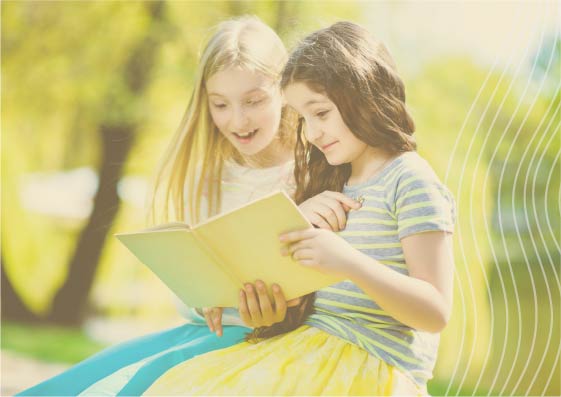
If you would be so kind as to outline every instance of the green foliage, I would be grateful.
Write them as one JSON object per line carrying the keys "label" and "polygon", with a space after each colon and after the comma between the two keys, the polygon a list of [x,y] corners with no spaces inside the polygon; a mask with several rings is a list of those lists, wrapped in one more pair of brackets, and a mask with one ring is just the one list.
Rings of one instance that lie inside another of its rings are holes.
{"label": "green foliage", "polygon": [[[541,394],[554,359],[545,349],[548,338],[559,339],[559,328],[545,329],[560,317],[549,310],[557,304],[549,298],[558,295],[553,268],[559,269],[560,257],[553,240],[559,240],[559,213],[555,211],[557,203],[553,192],[559,191],[559,163],[555,164],[555,157],[559,152],[559,113],[553,100],[538,89],[539,80],[526,92],[523,83],[509,75],[496,73],[487,75],[484,71],[466,59],[448,59],[433,64],[407,85],[409,102],[414,114],[418,129],[419,150],[431,163],[455,195],[458,215],[455,248],[456,271],[454,309],[451,322],[443,333],[440,352],[435,373],[438,379],[453,378],[455,384],[448,392],[477,387],[476,394],[485,394],[494,387],[503,387],[516,393],[525,393],[530,384],[517,384],[526,361],[533,369],[543,363],[544,375],[538,374],[532,394]],[[536,304],[540,304],[539,322],[545,328],[518,327],[519,324],[533,324]],[[522,338],[530,341],[535,336],[536,345],[522,343],[521,350],[509,348]],[[514,360],[516,365],[506,385],[502,383],[507,377]],[[559,382],[553,381],[548,390],[559,390]],[[501,371],[501,380],[494,384],[497,369]],[[547,219],[555,230],[547,230]],[[510,344],[504,348],[505,334]],[[435,394],[442,393],[436,385]]]}
{"label": "green foliage", "polygon": [[60,327],[35,327],[26,325],[11,323],[6,323],[4,320],[2,327],[1,349],[15,351],[29,357],[44,361],[51,362],[74,364],[94,354],[106,346],[102,344],[94,341],[85,335],[82,330],[71,329]]}

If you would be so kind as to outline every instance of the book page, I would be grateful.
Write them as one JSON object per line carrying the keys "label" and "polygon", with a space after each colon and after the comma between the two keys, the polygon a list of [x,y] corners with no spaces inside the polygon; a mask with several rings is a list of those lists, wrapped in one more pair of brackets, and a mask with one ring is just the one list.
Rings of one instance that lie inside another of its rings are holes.
{"label": "book page", "polygon": [[292,299],[333,284],[342,280],[302,266],[291,258],[280,255],[281,244],[278,238],[284,232],[312,227],[285,193],[279,192],[251,203],[244,207],[210,219],[204,223],[194,227],[193,232],[219,255],[222,262],[231,268],[236,278],[244,282],[255,282],[258,278],[268,284],[276,283],[280,285],[287,299]]}
{"label": "book page", "polygon": [[170,230],[142,231],[135,233],[120,234],[116,236],[138,259],[148,267],[189,307],[228,307],[237,306],[240,283],[233,280],[216,265],[215,261],[205,248],[200,245],[190,231],[185,229],[172,229]]}

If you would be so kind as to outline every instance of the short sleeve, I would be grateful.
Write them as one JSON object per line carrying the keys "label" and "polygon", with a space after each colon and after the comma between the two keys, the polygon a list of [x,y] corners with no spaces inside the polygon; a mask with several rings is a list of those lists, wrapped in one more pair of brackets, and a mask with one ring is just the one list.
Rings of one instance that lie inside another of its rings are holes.
{"label": "short sleeve", "polygon": [[452,233],[455,221],[455,203],[451,193],[438,179],[436,175],[426,172],[417,171],[404,174],[399,180],[396,187],[395,202],[395,211],[398,227],[398,234],[400,239],[413,234],[432,231],[443,231]]}

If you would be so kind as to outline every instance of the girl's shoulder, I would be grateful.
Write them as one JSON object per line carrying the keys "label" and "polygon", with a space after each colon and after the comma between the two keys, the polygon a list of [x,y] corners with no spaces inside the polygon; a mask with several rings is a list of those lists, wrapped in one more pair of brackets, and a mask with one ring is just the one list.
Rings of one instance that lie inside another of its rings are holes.
{"label": "girl's shoulder", "polygon": [[384,184],[388,192],[393,192],[397,194],[407,188],[407,190],[431,187],[438,189],[446,196],[452,196],[449,192],[427,160],[426,160],[416,152],[407,152],[402,154],[393,161],[384,176]]}
{"label": "girl's shoulder", "polygon": [[440,180],[433,169],[427,161],[415,151],[402,153],[392,164],[393,168],[389,179],[390,180],[397,184],[405,180],[413,178],[421,179],[427,181],[431,181],[440,183]]}
{"label": "girl's shoulder", "polygon": [[[427,230],[434,228],[441,230],[451,231],[456,217],[455,201],[451,192],[440,179],[434,170],[426,160],[416,152],[410,152],[400,156],[400,161],[396,164],[395,171],[391,178],[391,188],[387,190],[388,199],[394,212],[399,215],[398,218],[406,223],[411,230],[400,231],[400,238],[410,232],[418,232],[421,226]],[[415,222],[420,222],[420,226],[415,226]]]}
{"label": "girl's shoulder", "polygon": [[367,181],[357,185],[345,185],[344,190],[345,193],[354,193],[358,192],[362,193],[370,191],[376,191],[380,194],[384,192],[388,193],[396,190],[399,185],[406,181],[410,181],[413,179],[423,180],[427,182],[431,181],[438,182],[438,178],[426,160],[421,157],[417,152],[406,152],[400,154],[394,158],[376,175]]}

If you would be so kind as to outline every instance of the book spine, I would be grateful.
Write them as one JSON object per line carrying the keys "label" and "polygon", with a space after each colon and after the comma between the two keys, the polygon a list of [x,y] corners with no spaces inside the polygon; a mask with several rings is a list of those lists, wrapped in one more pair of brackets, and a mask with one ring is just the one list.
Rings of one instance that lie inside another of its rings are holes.
{"label": "book spine", "polygon": [[239,288],[243,288],[243,283],[232,271],[231,267],[213,250],[205,243],[203,238],[200,237],[195,228],[192,228],[190,231],[198,243],[220,268],[225,274],[229,276],[233,283],[235,285]]}

